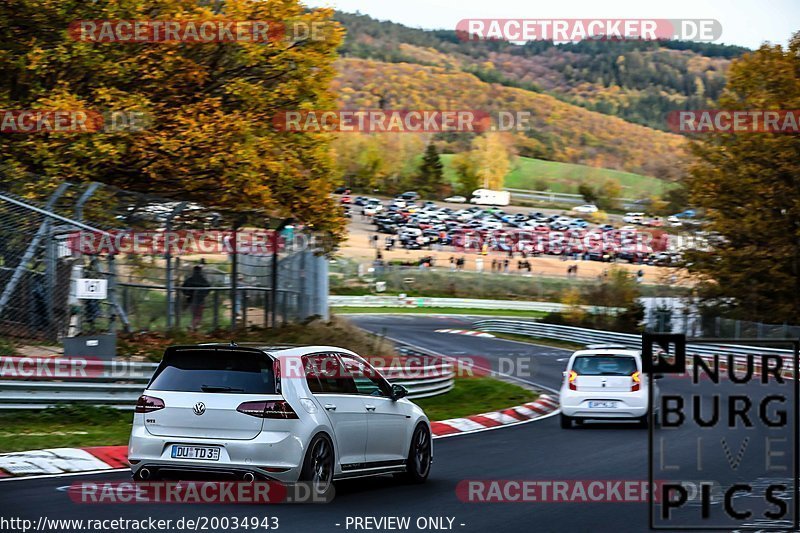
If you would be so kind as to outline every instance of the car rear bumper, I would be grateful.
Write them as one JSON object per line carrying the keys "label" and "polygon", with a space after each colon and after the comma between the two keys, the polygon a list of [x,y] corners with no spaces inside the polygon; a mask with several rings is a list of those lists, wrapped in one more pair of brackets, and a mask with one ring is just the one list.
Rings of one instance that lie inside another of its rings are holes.
{"label": "car rear bumper", "polygon": [[[281,431],[262,431],[252,440],[232,440],[205,438],[194,438],[156,436],[149,433],[144,427],[134,425],[129,444],[129,459],[134,477],[141,477],[140,473],[143,468],[147,468],[152,477],[160,473],[180,476],[180,472],[217,474],[228,475],[241,478],[246,473],[253,473],[257,478],[270,479],[286,482],[296,482],[299,478],[305,451],[304,442],[292,433]],[[171,458],[172,446],[177,445],[217,446],[221,448],[219,460],[215,461],[190,459]]]}
{"label": "car rear bumper", "polygon": [[[583,393],[574,391],[570,394],[562,394],[560,398],[560,406],[562,414],[572,417],[581,418],[614,419],[638,418],[647,415],[648,400],[646,394],[636,394],[628,392],[605,393]],[[616,403],[616,408],[601,408],[589,407],[589,403],[595,401],[612,401]]]}

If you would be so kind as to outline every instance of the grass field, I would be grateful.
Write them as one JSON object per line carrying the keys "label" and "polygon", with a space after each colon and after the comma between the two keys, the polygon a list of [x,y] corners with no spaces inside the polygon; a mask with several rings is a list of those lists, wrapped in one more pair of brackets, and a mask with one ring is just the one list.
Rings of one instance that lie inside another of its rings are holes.
{"label": "grass field", "polygon": [[489,316],[508,316],[536,318],[543,317],[546,313],[539,311],[515,310],[493,309],[472,309],[441,307],[332,307],[333,314],[364,314],[369,313],[386,314],[390,313],[407,314],[423,313],[428,314],[482,315]]}
{"label": "grass field", "polygon": [[[97,446],[128,445],[133,415],[132,411],[119,411],[109,408],[65,406],[34,412],[17,412],[0,414],[0,453],[48,448]],[[414,401],[425,410],[431,420],[442,420],[511,407],[536,399],[536,393],[523,388],[487,377],[457,379],[455,389],[444,395]]]}
{"label": "grass field", "polygon": [[[547,183],[547,190],[560,193],[577,193],[578,186],[583,182],[596,187],[610,178],[616,179],[622,187],[622,197],[635,198],[661,193],[669,186],[665,182],[656,178],[633,173],[574,164],[548,161],[523,157],[518,157],[511,172],[506,176],[505,187],[522,189],[539,190],[542,183]],[[450,165],[453,155],[444,153],[441,157],[445,167],[445,175],[451,182],[455,182],[456,176]]]}

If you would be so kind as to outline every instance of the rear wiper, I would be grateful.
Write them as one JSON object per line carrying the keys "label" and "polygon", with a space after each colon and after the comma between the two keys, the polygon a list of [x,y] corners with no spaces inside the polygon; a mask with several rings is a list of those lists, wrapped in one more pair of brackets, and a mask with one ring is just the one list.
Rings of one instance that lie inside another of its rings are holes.
{"label": "rear wiper", "polygon": [[205,385],[201,385],[201,390],[204,392],[244,392],[244,389],[228,387],[229,386],[219,386]]}

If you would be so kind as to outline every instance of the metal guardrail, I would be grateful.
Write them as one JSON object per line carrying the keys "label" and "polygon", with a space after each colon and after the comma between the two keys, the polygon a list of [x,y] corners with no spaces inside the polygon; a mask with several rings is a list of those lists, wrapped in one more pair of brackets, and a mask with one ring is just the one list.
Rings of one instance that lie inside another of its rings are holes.
{"label": "metal guardrail", "polygon": [[[515,334],[519,335],[568,341],[583,345],[594,344],[618,344],[637,349],[641,349],[641,335],[620,333],[529,321],[496,319],[479,320],[474,323],[474,328],[481,331]],[[767,354],[779,355],[791,361],[792,351],[787,349],[725,344],[689,344],[687,346],[687,354],[695,354],[706,357],[731,354],[738,357]]]}
{"label": "metal guardrail", "polygon": [[[486,309],[519,310],[550,312],[560,312],[570,307],[560,303],[550,302],[499,300],[456,298],[416,297],[382,296],[374,295],[352,296],[330,295],[329,300],[329,307],[368,307],[373,308],[390,307],[406,307],[429,308],[446,307],[464,309]],[[605,312],[614,311],[616,308],[606,308],[595,306],[580,306],[589,312]]]}
{"label": "metal guardrail", "polygon": [[[75,380],[62,381],[10,379],[0,380],[0,411],[42,409],[58,405],[75,404],[102,406],[125,410],[132,410],[138,398],[142,393],[156,368],[156,363],[124,363],[101,361],[93,361],[85,377]],[[454,388],[455,369],[450,361],[442,360],[436,363],[407,370],[394,366],[377,369],[393,384],[401,384],[409,390],[408,398],[415,399],[444,394]],[[430,359],[430,355],[402,346],[397,349],[401,355],[410,356],[418,355]]]}
{"label": "metal guardrail", "polygon": [[[512,194],[512,199],[533,200],[551,203],[556,203],[582,205],[587,203],[581,194],[565,193],[560,193],[549,191],[542,191],[508,188],[503,189],[508,191]],[[642,208],[642,203],[635,199],[627,198],[616,198],[616,201],[625,208]]]}

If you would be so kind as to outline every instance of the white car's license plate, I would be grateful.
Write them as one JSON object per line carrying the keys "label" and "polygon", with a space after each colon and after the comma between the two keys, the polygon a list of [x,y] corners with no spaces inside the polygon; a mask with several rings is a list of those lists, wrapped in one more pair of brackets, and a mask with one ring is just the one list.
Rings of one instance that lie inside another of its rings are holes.
{"label": "white car's license plate", "polygon": [[589,401],[588,404],[589,408],[607,409],[610,408],[617,408],[617,402],[613,401]]}
{"label": "white car's license plate", "polygon": [[173,445],[171,455],[172,458],[192,459],[218,461],[220,457],[220,448],[216,447],[185,446],[177,445]]}

